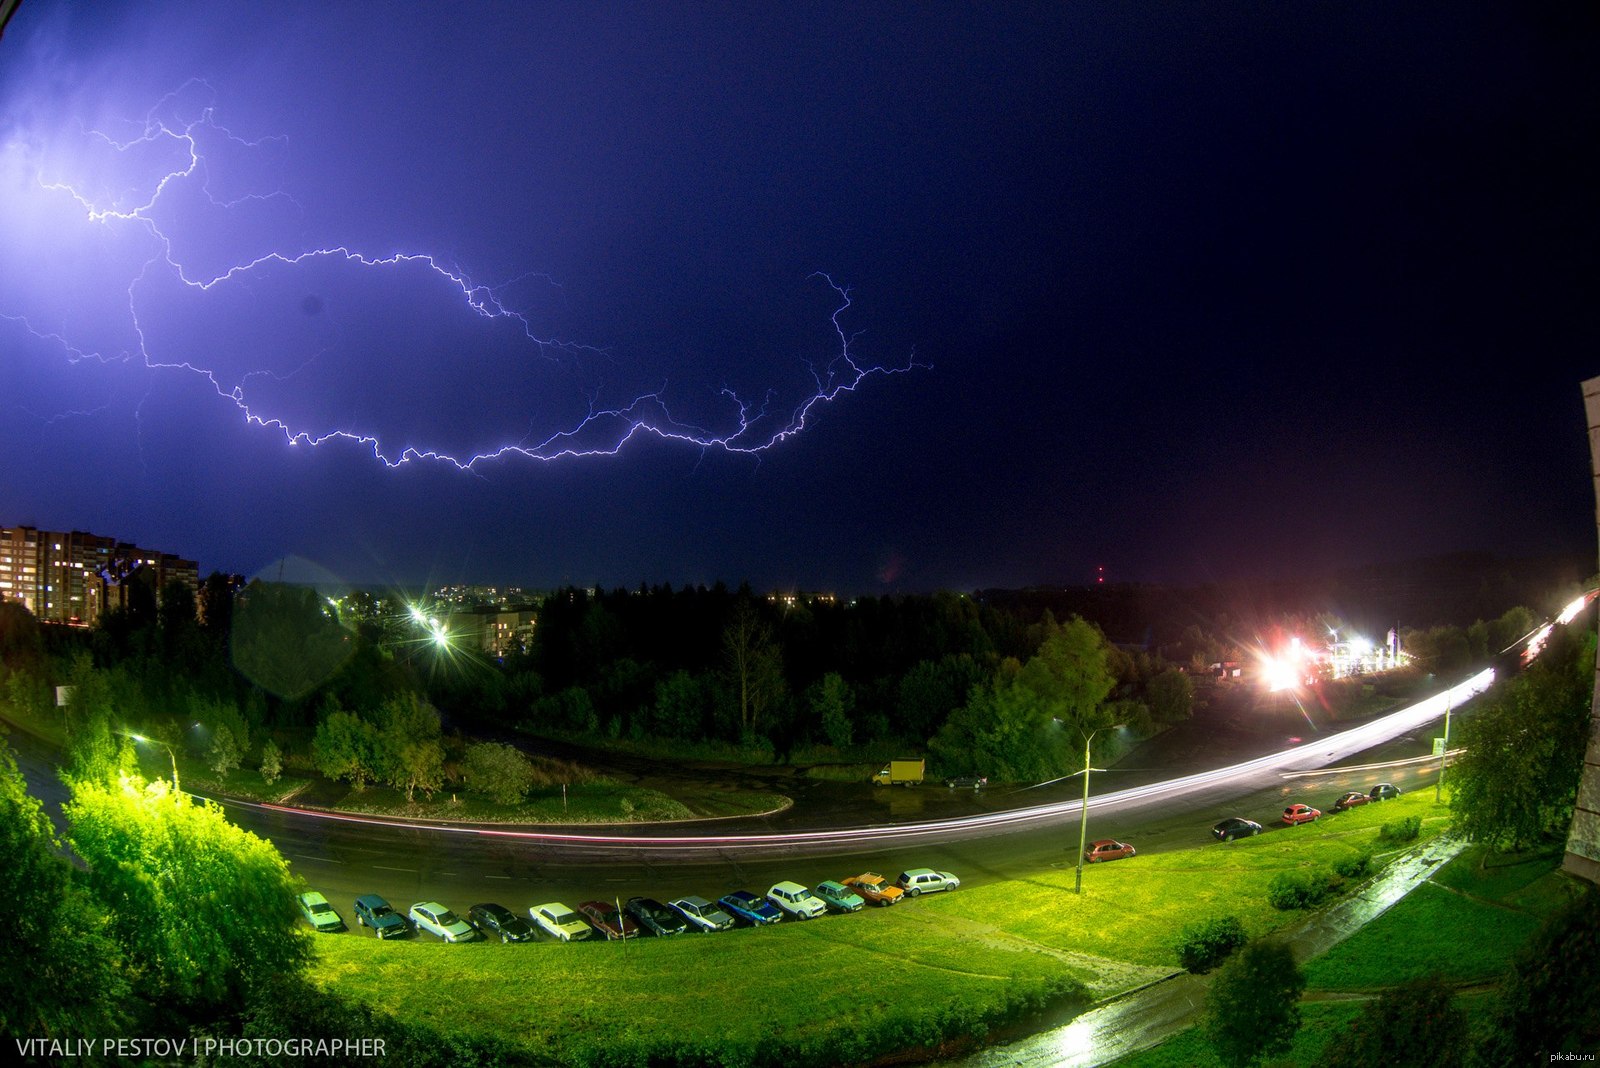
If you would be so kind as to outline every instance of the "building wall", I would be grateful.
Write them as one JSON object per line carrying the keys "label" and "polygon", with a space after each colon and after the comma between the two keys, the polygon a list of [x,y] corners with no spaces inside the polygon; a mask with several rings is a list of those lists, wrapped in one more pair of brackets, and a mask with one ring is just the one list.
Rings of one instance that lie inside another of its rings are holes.
{"label": "building wall", "polygon": [[[1600,883],[1600,665],[1597,665],[1595,690],[1591,708],[1591,728],[1575,811],[1563,864],[1564,869],[1596,883]],[[1600,376],[1583,382],[1583,392],[1589,430],[1592,470],[1595,481],[1597,540],[1600,540]]]}
{"label": "building wall", "polygon": [[41,621],[92,627],[104,613],[126,605],[130,580],[151,581],[157,596],[169,581],[180,581],[198,595],[198,565],[193,561],[81,531],[60,532],[23,527],[0,527],[0,599],[20,602]]}

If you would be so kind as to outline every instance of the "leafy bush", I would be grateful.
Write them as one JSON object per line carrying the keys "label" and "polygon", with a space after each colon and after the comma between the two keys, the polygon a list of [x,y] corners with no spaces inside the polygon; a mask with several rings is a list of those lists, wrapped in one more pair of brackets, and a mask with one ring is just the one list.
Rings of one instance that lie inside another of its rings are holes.
{"label": "leafy bush", "polygon": [[1399,820],[1384,823],[1380,830],[1380,840],[1391,843],[1403,843],[1413,841],[1420,835],[1421,823],[1421,817],[1417,815],[1410,815]]}
{"label": "leafy bush", "polygon": [[1348,879],[1358,878],[1367,874],[1370,870],[1372,858],[1370,853],[1363,852],[1353,857],[1345,858],[1335,862],[1332,869],[1338,876]]}
{"label": "leafy bush", "polygon": [[1183,929],[1176,946],[1179,962],[1187,970],[1196,974],[1202,974],[1217,966],[1232,953],[1246,943],[1247,937],[1239,919],[1232,915],[1224,915]]}
{"label": "leafy bush", "polygon": [[1342,886],[1343,878],[1328,868],[1319,867],[1314,869],[1283,872],[1273,878],[1268,891],[1269,902],[1277,909],[1284,910],[1313,907]]}

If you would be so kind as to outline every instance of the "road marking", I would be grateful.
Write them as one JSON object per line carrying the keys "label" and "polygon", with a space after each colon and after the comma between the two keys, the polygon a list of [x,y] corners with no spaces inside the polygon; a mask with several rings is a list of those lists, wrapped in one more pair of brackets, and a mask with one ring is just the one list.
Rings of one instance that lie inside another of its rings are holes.
{"label": "road marking", "polygon": [[330,858],[299,854],[291,854],[302,859],[324,863],[339,864],[344,863]]}
{"label": "road marking", "polygon": [[373,865],[376,869],[398,872],[417,873],[417,869],[407,869]]}
{"label": "road marking", "polygon": [[509,881],[514,877],[507,875],[485,875],[484,878],[508,880]]}

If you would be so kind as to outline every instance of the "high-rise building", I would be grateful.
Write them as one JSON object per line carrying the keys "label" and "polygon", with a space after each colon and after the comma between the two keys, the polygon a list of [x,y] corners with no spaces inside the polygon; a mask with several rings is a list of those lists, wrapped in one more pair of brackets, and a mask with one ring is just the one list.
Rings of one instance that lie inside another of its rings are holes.
{"label": "high-rise building", "polygon": [[199,579],[197,562],[81,531],[57,532],[19,526],[0,528],[0,600],[21,603],[41,621],[90,627],[106,612],[127,606],[134,584],[146,584],[158,601],[168,583],[177,581],[197,595]]}

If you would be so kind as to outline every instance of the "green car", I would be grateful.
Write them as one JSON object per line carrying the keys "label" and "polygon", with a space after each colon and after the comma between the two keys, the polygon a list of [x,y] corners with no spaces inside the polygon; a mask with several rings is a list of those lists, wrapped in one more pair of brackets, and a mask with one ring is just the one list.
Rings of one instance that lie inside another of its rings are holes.
{"label": "green car", "polygon": [[833,881],[826,881],[815,887],[812,892],[830,907],[842,912],[852,912],[860,910],[864,905],[864,899],[840,883]]}

